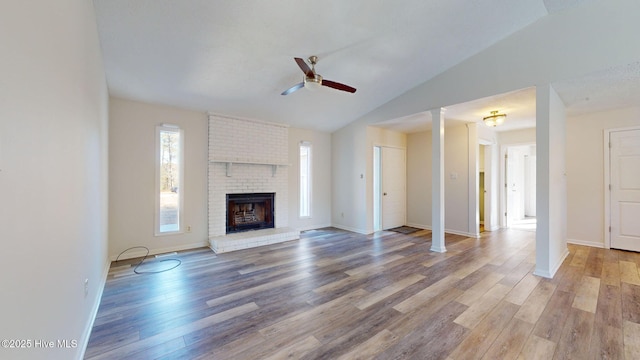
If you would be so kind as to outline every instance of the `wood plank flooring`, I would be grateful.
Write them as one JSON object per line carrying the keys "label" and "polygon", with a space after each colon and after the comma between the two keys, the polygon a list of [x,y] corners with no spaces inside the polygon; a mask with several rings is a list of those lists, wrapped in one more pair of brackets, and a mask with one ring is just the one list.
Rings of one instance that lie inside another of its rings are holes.
{"label": "wood plank flooring", "polygon": [[[640,253],[569,245],[570,254],[552,280],[532,275],[535,264],[535,233],[521,230],[505,230],[483,234],[481,239],[450,235],[446,238],[447,253],[430,253],[431,235],[427,230],[406,234],[383,232],[368,236],[329,228],[303,232],[301,240],[217,255],[207,248],[183,252],[173,257],[183,261],[179,268],[155,274],[135,275],[130,260],[112,264],[86,353],[86,359],[504,359],[640,359]],[[152,259],[139,270],[159,270],[173,266],[174,262]]]}

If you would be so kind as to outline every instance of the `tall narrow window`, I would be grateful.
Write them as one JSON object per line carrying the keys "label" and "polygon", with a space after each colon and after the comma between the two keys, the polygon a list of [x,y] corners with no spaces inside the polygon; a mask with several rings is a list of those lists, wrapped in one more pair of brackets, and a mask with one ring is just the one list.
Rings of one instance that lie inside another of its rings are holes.
{"label": "tall narrow window", "polygon": [[299,217],[311,217],[311,143],[304,141],[300,143],[300,198]]}
{"label": "tall narrow window", "polygon": [[156,235],[179,232],[182,230],[182,216],[183,170],[183,138],[182,130],[177,126],[165,124],[157,127],[157,156],[156,175],[157,179],[156,187],[157,191],[156,196],[157,201],[156,214]]}

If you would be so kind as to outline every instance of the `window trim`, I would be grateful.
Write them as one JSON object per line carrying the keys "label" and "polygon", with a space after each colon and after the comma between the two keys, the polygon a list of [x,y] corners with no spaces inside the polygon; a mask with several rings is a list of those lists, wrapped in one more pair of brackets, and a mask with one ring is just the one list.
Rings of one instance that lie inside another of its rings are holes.
{"label": "window trim", "polygon": [[[184,131],[180,126],[173,124],[161,124],[156,126],[155,137],[155,209],[154,232],[154,236],[162,236],[180,234],[184,233],[184,157]],[[178,202],[178,229],[170,231],[161,231],[160,226],[160,192],[161,186],[160,182],[161,166],[161,141],[160,136],[162,132],[176,132],[179,134],[178,157],[178,176],[179,180],[178,193],[179,197]]]}
{"label": "window trim", "polygon": [[[313,165],[312,167],[313,160],[313,156],[312,143],[309,141],[300,141],[298,151],[299,170],[298,177],[299,190],[298,193],[299,199],[298,204],[299,208],[298,211],[298,215],[300,219],[308,219],[312,217],[312,208],[313,201],[312,197],[313,191],[312,192],[313,186]],[[301,152],[303,147],[306,147],[308,150],[307,171],[306,178],[307,176],[307,197],[308,209],[307,213],[303,215],[302,210],[303,210],[302,203],[302,169]]]}

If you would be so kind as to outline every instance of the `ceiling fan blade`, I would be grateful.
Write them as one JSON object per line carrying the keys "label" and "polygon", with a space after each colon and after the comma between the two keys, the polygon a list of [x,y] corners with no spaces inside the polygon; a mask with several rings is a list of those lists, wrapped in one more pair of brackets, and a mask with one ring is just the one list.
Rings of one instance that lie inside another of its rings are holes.
{"label": "ceiling fan blade", "polygon": [[294,59],[300,68],[307,77],[313,78],[314,76],[313,72],[311,69],[303,59],[299,58],[294,58]]}
{"label": "ceiling fan blade", "polygon": [[281,95],[287,95],[303,87],[304,85],[304,83],[302,82],[295,85],[281,93]]}
{"label": "ceiling fan blade", "polygon": [[323,78],[322,83],[323,86],[327,86],[335,89],[344,91],[352,93],[356,93],[356,89],[350,86],[340,83],[324,79]]}

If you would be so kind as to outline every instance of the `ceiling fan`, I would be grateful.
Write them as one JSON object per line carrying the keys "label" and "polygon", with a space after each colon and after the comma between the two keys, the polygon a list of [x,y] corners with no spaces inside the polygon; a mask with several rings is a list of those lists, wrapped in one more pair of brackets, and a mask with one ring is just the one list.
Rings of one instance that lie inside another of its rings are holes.
{"label": "ceiling fan", "polygon": [[315,66],[318,60],[317,56],[310,56],[308,60],[311,65],[311,69],[303,59],[299,58],[294,58],[294,59],[304,74],[303,81],[282,92],[281,95],[287,95],[303,87],[310,89],[315,89],[324,86],[352,93],[356,93],[356,89],[350,86],[329,80],[324,80],[323,77],[316,73]]}

